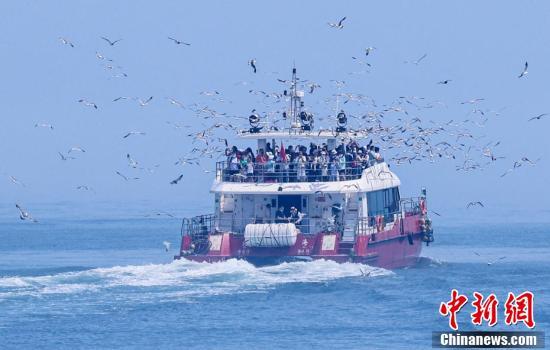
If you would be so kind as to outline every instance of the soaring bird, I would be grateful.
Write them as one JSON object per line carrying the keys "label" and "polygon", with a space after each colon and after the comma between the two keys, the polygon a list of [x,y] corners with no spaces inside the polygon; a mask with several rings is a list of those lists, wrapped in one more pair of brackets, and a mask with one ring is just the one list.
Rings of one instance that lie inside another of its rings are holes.
{"label": "soaring bird", "polygon": [[68,45],[73,48],[75,47],[73,43],[67,39],[62,37],[59,37],[59,39],[63,44]]}
{"label": "soaring bird", "polygon": [[178,45],[183,44],[187,46],[189,46],[192,44],[185,42],[181,41],[171,37],[168,37],[168,39],[173,41],[174,43]]}
{"label": "soaring bird", "polygon": [[123,136],[123,138],[127,138],[132,135],[146,135],[146,133],[145,132],[137,131],[131,131],[127,133]]}
{"label": "soaring bird", "polygon": [[170,182],[170,184],[174,185],[178,184],[178,182],[182,180],[183,176],[183,174],[182,174],[175,179]]}
{"label": "soaring bird", "polygon": [[163,241],[163,244],[165,248],[166,252],[168,252],[169,251],[171,246],[171,242],[167,241]]}
{"label": "soaring bird", "polygon": [[537,116],[531,118],[527,121],[539,120],[543,117],[548,115],[548,113],[542,113],[544,114],[540,114]]}
{"label": "soaring bird", "polygon": [[453,80],[448,79],[447,80],[443,80],[438,82],[437,84],[445,84],[445,85],[452,81]]}
{"label": "soaring bird", "polygon": [[151,96],[147,99],[145,100],[139,99],[141,98],[136,98],[136,99],[140,105],[141,106],[143,107],[147,105],[153,98],[153,96]]}
{"label": "soaring bird", "polygon": [[483,203],[479,201],[475,202],[470,202],[467,204],[467,208],[474,207],[472,206],[477,206],[484,207]]}
{"label": "soaring bird", "polygon": [[250,61],[249,59],[249,65],[253,68],[253,72],[256,73],[257,73],[256,62],[256,60],[255,59],[251,59]]}
{"label": "soaring bird", "polygon": [[35,128],[37,127],[48,128],[52,130],[54,129],[53,125],[45,123],[37,123],[35,124]]}
{"label": "soaring bird", "polygon": [[80,147],[74,146],[76,147],[71,147],[68,152],[68,153],[75,152],[80,152],[85,153],[86,151]]}
{"label": "soaring bird", "polygon": [[134,180],[139,180],[139,178],[137,177],[130,178],[123,174],[118,171],[116,171],[116,174],[123,178],[125,181]]}
{"label": "soaring bird", "polygon": [[179,101],[173,98],[169,97],[170,98],[166,98],[170,101],[171,104],[181,107],[179,108],[185,108],[183,104]]}
{"label": "soaring bird", "polygon": [[368,47],[365,49],[365,53],[367,57],[372,51],[376,49],[375,47]]}
{"label": "soaring bird", "polygon": [[112,41],[111,40],[107,38],[102,36],[101,38],[107,42],[110,46],[114,46],[117,42],[121,41],[123,39],[119,39]]}
{"label": "soaring bird", "polygon": [[138,164],[138,162],[133,159],[130,155],[128,152],[127,156],[126,156],[130,167],[131,166],[133,168],[137,168]]}
{"label": "soaring bird", "polygon": [[327,24],[332,28],[343,29],[343,23],[346,18],[347,17],[343,17],[336,25],[336,23],[328,22]]}
{"label": "soaring bird", "polygon": [[19,216],[21,220],[28,220],[34,222],[38,222],[36,219],[32,218],[32,217],[29,212],[28,212],[24,209],[18,204],[16,203],[15,205],[18,210],[19,210],[20,214],[20,216]]}
{"label": "soaring bird", "polygon": [[77,186],[76,189],[79,190],[90,191],[95,193],[95,191],[92,187],[85,185],[79,185],[81,186]]}
{"label": "soaring bird", "polygon": [[9,177],[11,182],[17,185],[19,185],[25,187],[25,184],[21,182],[13,176],[11,174]]}
{"label": "soaring bird", "polygon": [[92,107],[96,109],[98,109],[98,106],[93,102],[89,101],[85,99],[79,99],[78,102],[81,103],[82,103],[87,106]]}
{"label": "soaring bird", "polygon": [[67,156],[63,154],[60,152],[58,152],[59,155],[62,161],[66,161],[70,159],[75,159],[77,158],[73,157],[67,155]]}
{"label": "soaring bird", "polygon": [[521,73],[518,77],[518,78],[522,78],[524,76],[528,74],[528,63],[526,60],[523,71]]}

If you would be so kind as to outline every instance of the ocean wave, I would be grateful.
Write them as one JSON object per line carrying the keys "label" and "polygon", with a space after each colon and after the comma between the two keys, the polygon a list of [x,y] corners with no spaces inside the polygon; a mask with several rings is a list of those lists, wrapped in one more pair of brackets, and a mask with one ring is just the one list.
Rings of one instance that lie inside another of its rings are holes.
{"label": "ocean wave", "polygon": [[124,287],[149,288],[154,293],[154,288],[173,298],[222,294],[241,292],[251,292],[272,288],[278,285],[292,283],[315,283],[350,277],[373,277],[392,274],[387,270],[356,263],[347,263],[339,264],[331,261],[319,260],[308,262],[292,262],[271,266],[257,267],[243,260],[232,259],[227,261],[215,263],[201,263],[184,260],[177,261],[167,264],[157,264],[118,266],[40,276],[13,276],[0,278],[0,299],[16,296],[42,296],[46,294],[62,294],[91,293],[101,290],[110,290],[116,292]]}

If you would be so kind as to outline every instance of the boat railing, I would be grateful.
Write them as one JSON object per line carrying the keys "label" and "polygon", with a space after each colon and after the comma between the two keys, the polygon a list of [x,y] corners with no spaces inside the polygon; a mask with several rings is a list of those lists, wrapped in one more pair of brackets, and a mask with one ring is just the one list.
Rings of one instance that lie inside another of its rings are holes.
{"label": "boat railing", "polygon": [[362,171],[375,163],[363,161],[356,161],[337,163],[332,163],[308,161],[303,163],[289,162],[277,162],[269,161],[266,163],[252,163],[251,167],[235,163],[229,163],[225,161],[216,162],[216,178],[218,181],[231,182],[272,183],[305,182],[327,182],[351,180],[361,179]]}
{"label": "boat railing", "polygon": [[219,217],[213,214],[211,214],[182,219],[181,235],[189,235],[193,237],[202,237],[214,233],[225,233],[229,232],[235,234],[244,234],[245,229],[248,224],[294,223],[301,233],[308,234],[312,234],[323,231],[331,231],[336,230],[338,225],[333,220],[318,218],[311,218],[304,216],[299,220],[287,218],[288,219],[266,219],[250,217],[249,218],[237,217]]}

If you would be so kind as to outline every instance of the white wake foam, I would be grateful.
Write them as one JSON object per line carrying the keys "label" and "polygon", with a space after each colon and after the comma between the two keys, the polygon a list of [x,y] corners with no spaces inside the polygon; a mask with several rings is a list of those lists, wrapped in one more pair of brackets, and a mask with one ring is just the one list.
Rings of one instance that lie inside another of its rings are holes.
{"label": "white wake foam", "polygon": [[62,273],[51,275],[27,277],[20,276],[0,278],[0,298],[25,295],[35,296],[50,294],[92,293],[101,290],[109,290],[116,293],[124,287],[149,288],[151,292],[158,291],[171,298],[258,291],[289,283],[307,283],[322,282],[349,277],[373,277],[390,274],[390,271],[361,264],[353,263],[339,264],[331,261],[319,260],[308,262],[294,262],[264,267],[256,267],[246,261],[233,259],[224,262],[214,263],[200,263],[182,260],[166,264],[134,265],[92,269],[83,271]]}

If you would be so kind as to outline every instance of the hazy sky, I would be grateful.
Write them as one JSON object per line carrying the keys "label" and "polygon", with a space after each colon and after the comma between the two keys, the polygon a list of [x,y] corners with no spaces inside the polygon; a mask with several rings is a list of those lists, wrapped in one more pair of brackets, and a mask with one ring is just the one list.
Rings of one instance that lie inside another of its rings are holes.
{"label": "hazy sky", "polygon": [[[283,88],[276,78],[288,79],[294,62],[301,77],[321,84],[318,94],[306,95],[306,103],[319,117],[331,114],[331,106],[320,102],[337,91],[329,80],[346,80],[344,91],[372,96],[378,105],[389,104],[400,96],[418,96],[445,103],[432,110],[412,110],[410,115],[442,122],[472,118],[472,106],[459,103],[476,97],[485,99],[477,108],[501,112],[498,116],[491,112],[485,127],[471,126],[482,145],[490,141],[502,141],[494,154],[507,157],[480,171],[456,172],[455,167],[460,161],[423,162],[393,168],[402,180],[402,195],[417,195],[421,186],[427,186],[432,208],[448,213],[458,208],[469,215],[484,215],[484,210],[462,210],[469,201],[483,200],[489,212],[498,208],[541,211],[550,207],[550,199],[547,182],[550,171],[549,118],[527,123],[530,117],[550,111],[548,82],[550,77],[550,3],[541,1],[353,1],[239,1],[1,1],[0,83],[0,203],[4,206],[65,201],[76,202],[134,202],[146,200],[155,205],[174,202],[185,208],[212,201],[208,191],[214,174],[205,174],[202,169],[214,169],[214,160],[204,161],[202,168],[174,166],[174,162],[193,147],[187,133],[213,123],[197,117],[192,111],[171,105],[166,98],[172,96],[187,105],[194,103],[246,118],[252,108],[267,109],[261,97],[247,93],[251,89],[280,92]],[[500,175],[522,156],[540,160],[536,167],[523,167],[501,179]],[[365,69],[350,57],[363,57],[366,46],[377,47],[368,59],[372,66],[366,74],[348,74]],[[159,164],[154,173],[130,169],[125,158],[128,153],[146,168]],[[74,145],[87,150],[72,161],[61,161],[58,152],[66,153]],[[155,97],[145,108],[130,100],[111,102],[117,96]],[[327,21],[335,22],[347,15],[343,30],[328,28]],[[223,102],[199,94],[205,90],[218,90]],[[114,172],[118,170],[129,176],[140,176],[140,181],[125,182]],[[98,110],[75,102],[83,97],[97,103]],[[167,39],[168,35],[189,42],[192,46],[176,45]],[[147,135],[121,138],[129,130],[145,131]],[[255,57],[259,73],[253,74],[246,61]],[[518,80],[525,61],[529,62],[529,75]],[[172,187],[168,182],[183,172],[182,183]],[[190,125],[192,129],[176,129],[166,121]],[[111,47],[100,36],[123,40]],[[75,190],[78,185],[92,186],[96,193]],[[55,129],[35,128],[35,123],[51,123]],[[59,36],[73,41],[75,48],[60,43]],[[25,187],[12,184],[10,175],[25,183]],[[427,53],[419,65],[403,63],[417,59]],[[114,60],[110,62],[96,58],[96,52]],[[447,85],[436,84],[443,79],[453,80]],[[112,76],[125,71],[127,78]]]}

